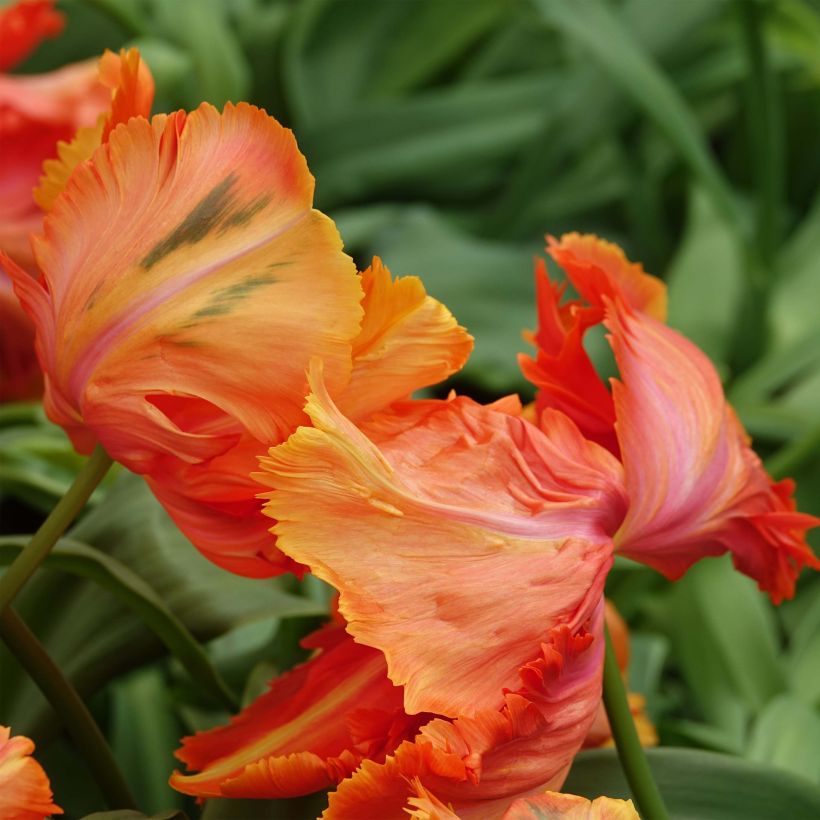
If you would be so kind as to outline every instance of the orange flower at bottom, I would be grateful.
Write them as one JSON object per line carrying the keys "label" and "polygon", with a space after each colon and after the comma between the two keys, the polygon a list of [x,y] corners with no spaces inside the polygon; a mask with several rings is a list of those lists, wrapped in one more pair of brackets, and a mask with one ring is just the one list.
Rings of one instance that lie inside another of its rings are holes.
{"label": "orange flower at bottom", "polygon": [[40,820],[53,814],[62,814],[63,810],[52,801],[52,793],[47,775],[41,766],[31,755],[35,748],[34,744],[29,738],[22,736],[10,737],[10,728],[0,725],[0,817],[4,820]]}

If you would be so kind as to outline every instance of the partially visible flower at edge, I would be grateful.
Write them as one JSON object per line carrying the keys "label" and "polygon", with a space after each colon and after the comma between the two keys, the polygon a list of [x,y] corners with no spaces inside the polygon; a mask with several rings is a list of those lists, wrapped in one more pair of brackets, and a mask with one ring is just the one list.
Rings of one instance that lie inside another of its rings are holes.
{"label": "partially visible flower at edge", "polygon": [[53,797],[48,777],[40,764],[31,756],[35,748],[34,744],[29,738],[22,736],[11,737],[10,728],[0,725],[0,816],[6,820],[40,820],[53,814],[62,814],[63,810],[53,802]]}
{"label": "partially visible flower at edge", "polygon": [[[803,566],[820,569],[820,562],[805,541],[805,532],[820,520],[795,510],[790,479],[775,483],[765,471],[737,417],[725,398],[720,381],[711,362],[693,343],[663,323],[666,312],[666,286],[626,259],[620,248],[593,236],[566,234],[560,241],[549,238],[549,251],[581,296],[578,300],[562,301],[565,288],[550,281],[543,263],[537,269],[539,329],[533,338],[538,348],[536,359],[521,357],[524,374],[539,388],[536,410],[558,409],[572,417],[584,434],[605,446],[622,460],[629,503],[627,515],[614,538],[617,550],[652,567],[676,580],[698,559],[730,551],[736,568],[755,579],[775,604],[793,595],[796,579]],[[620,373],[609,392],[596,373],[582,345],[586,331],[601,322],[606,327]]]}

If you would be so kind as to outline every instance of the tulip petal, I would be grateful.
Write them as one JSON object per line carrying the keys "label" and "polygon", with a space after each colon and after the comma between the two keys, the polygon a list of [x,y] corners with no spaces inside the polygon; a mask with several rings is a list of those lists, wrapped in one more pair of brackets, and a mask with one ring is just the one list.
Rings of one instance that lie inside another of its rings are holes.
{"label": "tulip petal", "polygon": [[[18,290],[40,333],[41,362],[50,377],[45,404],[52,419],[66,427],[79,449],[89,448],[86,426],[114,458],[137,472],[148,472],[164,454],[194,463],[216,457],[237,443],[242,430],[261,441],[280,441],[301,421],[307,362],[315,354],[325,359],[329,384],[337,388],[348,382],[351,340],[359,331],[361,291],[352,261],[342,253],[340,239],[331,221],[311,208],[313,182],[291,133],[252,105],[226,106],[223,115],[206,103],[187,117],[182,112],[148,122],[138,117],[116,128],[90,161],[78,167],[45,221],[45,233],[36,246],[45,296],[33,299],[23,286]],[[210,424],[187,426],[185,405],[212,408]]]}
{"label": "tulip petal", "polygon": [[573,795],[554,792],[548,792],[544,794],[518,799],[504,816],[503,820],[641,820],[631,800],[624,800],[602,797],[590,801],[585,798]]}
{"label": "tulip petal", "polygon": [[302,795],[332,786],[350,774],[364,757],[380,760],[418,730],[419,719],[406,716],[401,707],[401,691],[388,680],[383,656],[377,651],[355,644],[340,625],[322,629],[304,641],[303,646],[322,650],[315,657],[271,682],[270,690],[233,718],[230,724],[185,738],[177,756],[198,774],[173,773],[169,784],[183,793],[203,797],[277,798]]}
{"label": "tulip petal", "polygon": [[459,325],[444,305],[427,295],[420,279],[411,275],[392,280],[389,271],[377,257],[362,274],[364,317],[359,335],[353,342],[353,368],[349,385],[335,400],[348,417],[360,419],[386,407],[394,401],[408,397],[415,390],[441,381],[464,366],[472,348],[473,338]]}
{"label": "tulip petal", "polygon": [[795,513],[791,482],[772,483],[752,449],[742,428],[725,399],[717,374],[706,356],[683,336],[648,316],[634,312],[621,303],[611,303],[606,321],[621,378],[612,382],[619,439],[630,501],[629,513],[615,539],[620,551],[661,571],[669,578],[678,578],[699,558],[731,551],[736,568],[754,578],[775,603],[793,595],[796,579],[803,565],[820,568],[820,563],[804,540],[806,530],[820,523],[816,517]]}
{"label": "tulip petal", "polygon": [[64,28],[64,17],[53,8],[55,0],[19,0],[0,10],[0,71],[4,72],[26,59],[37,47],[43,39],[57,36]]}
{"label": "tulip petal", "polygon": [[592,308],[583,309],[575,303],[561,304],[565,288],[550,282],[544,260],[536,260],[536,282],[539,329],[533,340],[537,347],[536,359],[521,354],[518,359],[524,376],[539,389],[535,407],[539,414],[547,408],[557,409],[569,416],[585,436],[617,454],[618,448],[614,432],[615,415],[612,397],[599,377],[583,345],[584,335],[589,327],[599,322],[602,317],[600,310]]}
{"label": "tulip petal", "polygon": [[44,173],[33,193],[35,201],[44,210],[50,210],[58,196],[64,189],[73,170],[80,163],[90,158],[101,143],[107,139],[114,127],[136,116],[149,117],[154,95],[154,83],[153,78],[145,62],[141,60],[138,50],[133,48],[127,51],[123,49],[118,56],[107,49],[99,62],[99,84],[111,92],[111,107],[109,113],[100,115],[96,124],[80,128],[70,142],[60,141],[57,146],[58,158],[46,160],[43,164]]}
{"label": "tulip petal", "polygon": [[339,608],[356,640],[384,651],[391,681],[405,687],[405,710],[457,716],[501,705],[503,688],[515,685],[518,668],[529,661],[550,627],[563,622],[574,628],[585,621],[598,601],[611,558],[608,531],[622,499],[615,460],[598,446],[584,440],[569,420],[555,413],[554,434],[547,436],[518,417],[482,407],[467,399],[403,403],[364,427],[372,441],[338,412],[314,368],[307,410],[315,427],[301,429],[262,460],[259,481],[273,488],[265,512],[278,520],[275,531],[280,549],[341,591]]}
{"label": "tulip petal", "polygon": [[10,737],[10,728],[0,725],[0,817],[16,820],[40,820],[53,814],[62,814],[63,810],[53,802],[49,779],[41,766],[31,755],[35,748],[34,744],[29,738],[22,736]]}
{"label": "tulip petal", "polygon": [[539,790],[560,788],[592,718],[600,698],[603,645],[601,601],[588,625],[574,634],[566,627],[553,629],[539,659],[520,672],[523,685],[517,692],[506,692],[501,709],[479,711],[473,716],[449,721],[437,718],[424,726],[414,741],[405,742],[380,765],[368,760],[331,794],[325,820],[352,820],[363,817],[397,817],[406,806],[414,807],[418,817],[436,817],[442,806],[458,818],[481,820],[501,818],[517,796]]}
{"label": "tulip petal", "polygon": [[548,252],[564,271],[581,296],[594,306],[603,308],[605,300],[617,300],[637,311],[647,314],[662,322],[666,320],[667,306],[667,295],[665,283],[644,271],[640,264],[628,261],[621,247],[590,234],[567,233],[558,240],[548,236]]}

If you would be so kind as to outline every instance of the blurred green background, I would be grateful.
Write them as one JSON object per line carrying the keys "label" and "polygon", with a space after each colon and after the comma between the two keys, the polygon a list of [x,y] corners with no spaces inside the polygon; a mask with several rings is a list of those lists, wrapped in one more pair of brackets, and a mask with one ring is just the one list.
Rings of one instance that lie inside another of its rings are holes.
{"label": "blurred green background", "polygon": [[[517,368],[522,329],[535,325],[532,258],[543,251],[543,234],[590,230],[617,243],[670,287],[670,322],[704,348],[719,368],[732,401],[773,474],[796,477],[801,509],[820,514],[820,150],[820,3],[815,0],[347,0],[63,0],[68,26],[62,38],[46,42],[20,70],[37,73],[130,44],[139,46],[157,81],[156,112],[249,99],[292,128],[316,178],[316,204],[336,220],[349,251],[362,266],[378,253],[395,274],[416,274],[477,338],[475,355],[455,384],[482,400],[513,391],[531,395]],[[803,577],[797,598],[776,610],[723,560],[705,561],[674,587],[646,568],[618,559],[608,590],[633,628],[632,688],[645,694],[663,743],[724,752],[791,772],[820,785],[820,578]],[[225,717],[120,598],[55,566],[28,587],[20,608],[93,704],[147,811],[182,806],[198,811],[165,786],[179,736]],[[246,699],[260,691],[267,677],[300,659],[296,641],[326,609],[327,592],[318,584],[246,582],[216,571],[185,545],[136,478],[114,480],[120,514],[93,509],[71,537],[105,549],[137,575],[209,650],[212,663]],[[37,519],[67,485],[77,464],[61,432],[49,427],[35,407],[0,410],[0,469],[5,533]],[[101,806],[81,766],[61,739],[45,704],[5,655],[0,720],[39,738],[57,792],[75,817]],[[320,801],[271,806],[269,817],[309,817]],[[253,816],[260,810],[211,802],[206,818]],[[609,367],[602,336],[589,341],[603,368]],[[16,547],[0,541],[0,560],[10,560]],[[60,613],[42,607],[54,595],[62,596]]]}

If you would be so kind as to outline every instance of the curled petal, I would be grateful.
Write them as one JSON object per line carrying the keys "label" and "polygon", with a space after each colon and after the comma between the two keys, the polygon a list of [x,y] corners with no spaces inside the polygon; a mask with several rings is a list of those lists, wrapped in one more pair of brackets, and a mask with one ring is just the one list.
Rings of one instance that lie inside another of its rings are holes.
{"label": "curled petal", "polygon": [[43,39],[54,37],[61,33],[65,24],[63,15],[54,9],[54,0],[19,0],[0,10],[0,71],[4,72],[26,59],[37,47]]}
{"label": "curled petal", "polygon": [[340,625],[322,629],[303,642],[306,647],[321,649],[312,659],[272,681],[270,689],[233,719],[230,724],[185,738],[176,756],[198,773],[192,774],[173,773],[170,782],[177,791],[201,797],[277,798],[302,795],[332,786],[353,772],[364,757],[380,761],[406,738],[416,734],[420,720],[405,715],[401,707],[401,691],[388,681],[383,656],[377,651],[355,644]]}
{"label": "curled petal", "polygon": [[535,359],[520,354],[519,360],[524,376],[539,389],[536,401],[538,415],[548,408],[560,410],[574,421],[584,435],[617,454],[618,450],[614,429],[615,414],[611,395],[599,377],[583,345],[584,335],[588,328],[601,320],[602,314],[597,308],[582,308],[579,303],[560,304],[565,288],[550,282],[543,259],[536,262],[536,282],[539,329],[533,340],[538,348]]}
{"label": "curled petal", "polygon": [[805,541],[806,530],[820,523],[816,518],[795,512],[791,482],[773,483],[749,446],[747,436],[725,399],[718,376],[707,357],[683,336],[648,316],[634,312],[621,303],[611,303],[606,320],[621,379],[613,382],[618,434],[631,506],[616,539],[617,546],[626,555],[654,567],[672,579],[680,577],[698,558],[730,551],[737,569],[753,577],[776,604],[793,595],[796,579],[803,566],[820,567],[820,563]]}
{"label": "curled petal", "polygon": [[485,408],[467,399],[402,403],[358,430],[335,408],[314,367],[307,410],[315,427],[301,429],[262,460],[259,481],[273,488],[265,511],[279,522],[274,528],[280,549],[340,590],[340,610],[357,640],[385,652],[391,681],[405,687],[405,710],[455,716],[501,706],[502,689],[515,685],[518,668],[527,662],[552,625],[563,624],[574,630],[586,621],[599,600],[611,559],[608,532],[622,498],[615,459],[596,445],[584,440],[569,420],[556,413],[554,436],[546,435],[517,416]]}
{"label": "curled petal", "polygon": [[60,141],[56,147],[57,159],[47,159],[43,164],[44,174],[33,194],[36,202],[44,210],[50,210],[58,196],[65,187],[72,172],[79,163],[89,159],[102,142],[106,141],[113,128],[135,116],[149,117],[154,95],[154,80],[146,64],[141,58],[137,49],[133,48],[127,51],[123,49],[118,56],[107,49],[99,62],[99,86],[110,91],[110,111],[100,114],[95,124],[80,128],[70,142]]}
{"label": "curled petal", "polygon": [[491,820],[502,817],[516,798],[539,790],[560,788],[600,699],[603,643],[602,632],[602,606],[598,606],[588,627],[573,633],[566,627],[554,629],[542,647],[539,676],[533,676],[533,669],[521,669],[521,686],[517,692],[507,692],[500,710],[485,710],[451,721],[437,718],[424,726],[414,741],[404,743],[380,765],[366,760],[352,777],[342,782],[330,798],[325,820],[352,820],[363,817],[398,817],[405,807],[413,816]]}
{"label": "curled petal", "polygon": [[49,779],[40,764],[31,756],[35,748],[34,744],[29,738],[22,736],[10,737],[10,728],[0,725],[0,817],[10,820],[41,820],[45,817],[55,814],[62,814],[63,810],[53,802]]}
{"label": "curled petal", "polygon": [[503,820],[641,820],[631,800],[622,800],[605,797],[599,797],[592,801],[573,795],[554,792],[548,792],[544,794],[518,799],[504,816]]}
{"label": "curled petal", "polygon": [[237,444],[244,432],[261,441],[281,441],[302,418],[306,365],[313,354],[324,357],[330,385],[343,386],[350,374],[350,342],[359,329],[361,292],[352,261],[342,253],[340,239],[331,221],[311,208],[313,182],[291,133],[252,105],[227,106],[222,114],[205,103],[194,113],[134,119],[116,128],[90,161],[78,166],[45,221],[45,235],[37,240],[36,250],[44,281],[37,292],[11,269],[21,300],[38,326],[39,357],[48,376],[46,407],[51,419],[64,426],[82,452],[98,439],[112,456],[137,472],[149,473],[167,455],[193,463],[218,456]]}
{"label": "curled petal", "polygon": [[662,322],[666,320],[667,304],[666,286],[662,281],[644,271],[642,265],[629,261],[621,248],[596,236],[570,233],[562,236],[560,240],[548,236],[548,252],[564,271],[581,296],[592,305],[600,308],[604,307],[605,300],[619,301]]}
{"label": "curled petal", "polygon": [[353,341],[353,366],[350,383],[337,398],[338,404],[349,418],[363,418],[386,407],[394,401],[408,397],[415,390],[442,381],[464,365],[472,348],[473,338],[460,326],[444,305],[427,295],[420,279],[411,275],[392,280],[389,271],[378,257],[361,275],[364,292],[364,316],[359,334]]}

